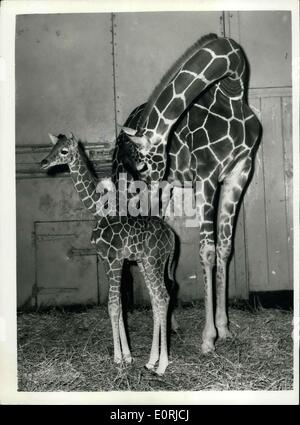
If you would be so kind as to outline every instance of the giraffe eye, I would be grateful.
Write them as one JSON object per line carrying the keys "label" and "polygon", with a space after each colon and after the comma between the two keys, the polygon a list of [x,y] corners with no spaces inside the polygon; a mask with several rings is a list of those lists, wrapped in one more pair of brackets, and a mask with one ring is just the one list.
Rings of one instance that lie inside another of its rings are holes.
{"label": "giraffe eye", "polygon": [[66,148],[62,148],[61,150],[61,154],[64,155],[68,154],[68,149]]}

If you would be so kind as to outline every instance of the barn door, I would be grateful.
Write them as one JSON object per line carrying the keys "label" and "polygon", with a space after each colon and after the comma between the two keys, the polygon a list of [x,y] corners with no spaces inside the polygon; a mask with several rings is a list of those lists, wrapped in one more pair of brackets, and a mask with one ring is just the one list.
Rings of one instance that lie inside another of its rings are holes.
{"label": "barn door", "polygon": [[99,302],[100,294],[100,288],[99,281],[97,271],[97,259],[95,252],[90,243],[90,238],[93,221],[67,221],[65,222],[35,222],[36,254],[36,303],[38,307],[50,305],[65,305],[88,304],[95,304]]}
{"label": "barn door", "polygon": [[[226,35],[231,37],[241,44],[248,58],[250,69],[249,103],[262,122],[262,139],[257,152],[254,167],[254,175],[245,196],[239,219],[245,237],[247,273],[250,291],[288,290],[293,288],[293,237],[292,196],[293,173],[292,166],[292,127],[291,20],[291,13],[287,11],[242,11],[242,12],[225,12],[225,21]],[[241,233],[238,228],[236,240],[241,240]],[[236,251],[235,259],[239,258]],[[280,37],[277,36],[280,28]]]}

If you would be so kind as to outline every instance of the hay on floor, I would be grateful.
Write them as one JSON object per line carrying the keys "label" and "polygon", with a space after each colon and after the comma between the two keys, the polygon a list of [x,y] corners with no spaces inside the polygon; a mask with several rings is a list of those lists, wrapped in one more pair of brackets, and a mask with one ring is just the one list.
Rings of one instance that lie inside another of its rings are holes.
{"label": "hay on floor", "polygon": [[176,317],[180,325],[180,333],[171,335],[170,356],[170,363],[164,376],[160,378],[143,369],[149,355],[152,335],[152,314],[150,309],[138,309],[128,315],[128,325],[132,354],[134,358],[134,365],[118,367],[113,363],[112,340],[110,323],[106,307],[96,307],[77,312],[67,312],[56,310],[40,313],[22,313],[18,315],[18,373],[19,391],[110,391],[114,390],[147,391],[165,390],[170,391],[229,390],[290,390],[293,385],[293,362],[292,313],[278,310],[267,310],[247,311],[235,308],[229,309],[230,323],[234,338],[223,343],[216,341],[216,353],[204,356],[201,352],[201,333],[204,323],[204,309],[200,303],[186,308],[181,307],[176,310]]}

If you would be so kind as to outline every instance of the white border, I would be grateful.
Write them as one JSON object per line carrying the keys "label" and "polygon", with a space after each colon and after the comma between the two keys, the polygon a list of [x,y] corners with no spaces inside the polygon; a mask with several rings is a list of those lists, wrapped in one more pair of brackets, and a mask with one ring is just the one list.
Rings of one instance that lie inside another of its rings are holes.
{"label": "white border", "polygon": [[[101,404],[106,405],[128,404],[158,404],[202,404],[298,404],[299,400],[299,240],[299,69],[299,6],[297,0],[226,0],[226,2],[219,0],[183,0],[162,0],[158,1],[136,0],[80,0],[74,1],[2,0],[0,12],[0,54],[5,61],[0,61],[0,93],[1,97],[0,112],[0,193],[1,197],[0,224],[0,272],[1,276],[0,295],[0,403],[5,404]],[[112,393],[108,392],[50,392],[46,393],[32,392],[17,392],[16,304],[16,220],[15,197],[15,91],[14,70],[15,16],[19,14],[44,13],[83,13],[135,11],[179,11],[196,10],[290,10],[292,14],[293,46],[293,152],[294,176],[294,267],[295,296],[294,345],[294,391],[244,391],[158,392],[116,392]]]}

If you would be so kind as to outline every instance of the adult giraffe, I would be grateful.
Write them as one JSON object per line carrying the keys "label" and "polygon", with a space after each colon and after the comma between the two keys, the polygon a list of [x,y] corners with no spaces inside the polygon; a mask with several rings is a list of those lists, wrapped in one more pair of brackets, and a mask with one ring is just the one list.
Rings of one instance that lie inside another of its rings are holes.
{"label": "adult giraffe", "polygon": [[[163,78],[150,97],[146,105],[136,109],[131,115],[119,137],[116,154],[123,162],[124,166],[131,170],[143,180],[157,183],[164,178],[170,183],[175,180],[191,182],[194,190],[200,233],[200,248],[199,253],[204,275],[206,320],[203,332],[202,352],[206,353],[214,350],[214,342],[217,335],[215,326],[216,322],[219,338],[227,338],[230,334],[226,309],[226,270],[229,256],[231,252],[233,229],[237,207],[251,171],[254,148],[260,134],[260,124],[248,105],[245,97],[246,75],[246,60],[240,47],[233,39],[221,38],[214,34],[210,34],[203,37],[184,53]],[[216,262],[216,321],[214,322],[212,276],[212,272]],[[215,201],[217,190],[221,184],[217,218]],[[135,146],[124,140],[124,132]],[[216,245],[214,229],[216,219],[217,223]]]}

